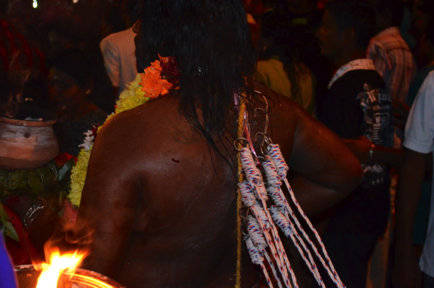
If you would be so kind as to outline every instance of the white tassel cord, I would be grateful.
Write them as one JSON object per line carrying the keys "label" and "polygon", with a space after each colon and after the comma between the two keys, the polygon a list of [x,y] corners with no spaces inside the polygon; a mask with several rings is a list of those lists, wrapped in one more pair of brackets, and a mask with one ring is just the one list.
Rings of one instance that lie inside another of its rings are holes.
{"label": "white tassel cord", "polygon": [[309,243],[329,275],[332,280],[336,285],[338,287],[345,287],[337,273],[331,261],[323,243],[319,235],[316,230],[313,226],[308,218],[305,214],[297,201],[290,185],[286,178],[286,174],[289,169],[282,155],[278,144],[269,144],[268,149],[268,154],[270,155],[274,162],[277,172],[281,179],[283,179],[288,190],[291,198],[298,211],[313,232],[319,244],[326,259],[327,263],[326,263],[313,242],[302,228],[296,216],[288,204],[287,209],[292,217],[297,226],[305,238]]}
{"label": "white tassel cord", "polygon": [[[277,252],[274,241],[273,242],[272,238],[269,233],[271,226],[270,221],[267,217],[258,203],[256,203],[256,199],[254,195],[252,187],[247,182],[243,182],[238,184],[240,191],[242,195],[242,200],[245,205],[250,208],[250,210],[256,218],[260,228],[260,230],[265,238],[274,260],[284,280],[286,287],[292,287],[289,281],[287,274],[287,272],[285,277],[286,268],[282,264],[281,258]],[[280,283],[280,278],[276,276],[276,282]],[[268,261],[272,264],[271,260]],[[279,283],[279,287],[282,285]]]}
{"label": "white tassel cord", "polygon": [[[282,243],[278,234],[277,229],[267,208],[266,201],[268,199],[267,194],[260,171],[256,167],[256,166],[249,148],[245,148],[241,149],[241,157],[240,155],[242,166],[244,171],[248,182],[253,189],[256,197],[260,202],[265,209],[263,210],[269,222],[272,236],[274,240],[274,244],[277,249],[277,255],[279,259],[278,263],[278,267],[283,276],[285,283],[289,288],[290,282],[289,284],[288,271],[291,276],[292,282],[293,280],[294,287],[298,287],[297,281],[295,275],[291,266],[288,260]],[[266,237],[270,247],[271,248],[272,239]],[[251,210],[256,210],[252,205],[253,209]],[[261,227],[262,229],[262,223],[260,223]]]}
{"label": "white tassel cord", "polygon": [[[324,288],[324,284],[312,256],[310,251],[305,244],[296,229],[293,229],[294,226],[291,220],[288,216],[289,211],[288,210],[289,205],[280,188],[281,184],[280,178],[274,165],[273,159],[268,155],[265,156],[265,161],[262,162],[269,185],[268,189],[268,193],[276,204],[277,208],[273,206],[270,209],[274,221],[284,233],[287,237],[291,239],[314,277],[320,286]],[[300,247],[299,243],[302,245],[303,249]],[[307,259],[305,253],[306,253],[309,259]]]}
{"label": "white tassel cord", "polygon": [[276,270],[273,263],[266,250],[267,245],[267,241],[265,240],[261,230],[260,231],[259,225],[255,218],[249,214],[247,227],[249,234],[250,238],[251,238],[253,243],[257,248],[265,257],[271,269],[279,287],[279,288],[283,288],[280,280]]}
{"label": "white tassel cord", "polygon": [[250,238],[251,237],[246,236],[244,240],[248,249],[249,254],[253,263],[260,266],[266,279],[267,283],[270,288],[273,288],[273,285],[266,268],[263,263],[263,258],[262,256],[257,249]]}

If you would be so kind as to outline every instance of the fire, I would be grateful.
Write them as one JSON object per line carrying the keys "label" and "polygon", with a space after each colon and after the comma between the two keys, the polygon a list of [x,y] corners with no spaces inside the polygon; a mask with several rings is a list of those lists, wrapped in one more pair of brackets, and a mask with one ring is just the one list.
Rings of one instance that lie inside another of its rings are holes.
{"label": "fire", "polygon": [[89,276],[80,275],[78,274],[74,274],[72,278],[73,280],[73,282],[78,283],[84,284],[87,286],[85,287],[98,288],[113,288],[113,286],[103,282],[99,280]]}
{"label": "fire", "polygon": [[69,276],[69,282],[83,284],[79,287],[99,288],[113,288],[113,286],[93,277],[80,274],[75,273],[77,268],[81,263],[83,259],[87,256],[87,253],[79,253],[77,250],[73,253],[66,253],[61,255],[58,249],[52,246],[46,245],[49,255],[49,263],[43,263],[40,265],[35,265],[36,270],[43,269],[38,279],[36,288],[53,288],[64,287],[58,282],[62,274]]}
{"label": "fire", "polygon": [[55,247],[51,253],[49,264],[45,263],[41,263],[42,272],[38,280],[37,287],[35,288],[57,288],[57,283],[62,273],[66,270],[69,272],[73,272],[78,266],[86,255],[85,253],[79,254],[76,252],[72,253],[68,253],[61,255],[58,249]]}

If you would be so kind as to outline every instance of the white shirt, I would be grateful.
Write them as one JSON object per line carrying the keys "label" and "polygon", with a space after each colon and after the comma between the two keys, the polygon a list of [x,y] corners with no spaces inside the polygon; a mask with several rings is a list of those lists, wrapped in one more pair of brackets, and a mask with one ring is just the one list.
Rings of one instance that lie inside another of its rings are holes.
{"label": "white shirt", "polygon": [[[423,153],[430,153],[434,147],[434,71],[427,76],[417,95],[409,116],[406,127],[404,146],[416,152]],[[432,277],[434,277],[434,197],[431,197],[431,203],[428,230],[420,262],[420,266],[422,271]],[[434,181],[433,184],[431,195],[434,188]]]}
{"label": "white shirt", "polygon": [[101,41],[100,48],[103,55],[105,67],[108,75],[114,87],[119,87],[118,93],[117,97],[124,90],[127,84],[134,80],[137,74],[134,37],[136,35],[130,27],[129,29],[110,34]]}

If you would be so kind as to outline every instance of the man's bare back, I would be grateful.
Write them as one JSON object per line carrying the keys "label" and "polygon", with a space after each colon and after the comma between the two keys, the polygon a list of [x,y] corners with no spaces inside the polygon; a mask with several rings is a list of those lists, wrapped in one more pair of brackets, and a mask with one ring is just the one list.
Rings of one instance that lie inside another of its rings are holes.
{"label": "man's bare back", "polygon": [[[78,227],[87,227],[88,231],[93,231],[91,249],[85,267],[108,276],[129,287],[230,287],[234,285],[236,254],[236,166],[232,167],[210,147],[202,135],[197,131],[180,115],[176,94],[171,94],[120,114],[108,122],[100,132],[93,148],[78,218]],[[269,135],[274,142],[278,143],[291,169],[298,173],[291,182],[301,204],[308,214],[313,214],[329,207],[345,197],[360,180],[361,170],[358,161],[338,138],[291,101],[259,85],[256,89],[265,92],[270,110]],[[242,287],[252,287],[256,282],[253,264],[244,252],[242,271]],[[217,143],[219,150],[228,161],[235,164],[236,151],[233,146],[233,138],[227,134],[229,140]],[[252,110],[249,117],[253,134],[264,130],[263,115],[258,114],[256,119]],[[234,128],[237,116],[233,115]]]}

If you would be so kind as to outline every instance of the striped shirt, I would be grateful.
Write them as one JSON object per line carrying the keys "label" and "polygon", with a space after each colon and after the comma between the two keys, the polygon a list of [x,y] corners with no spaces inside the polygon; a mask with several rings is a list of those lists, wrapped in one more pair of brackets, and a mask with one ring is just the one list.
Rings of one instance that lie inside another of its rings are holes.
{"label": "striped shirt", "polygon": [[395,27],[391,27],[384,30],[371,39],[367,52],[367,58],[372,59],[376,68],[376,69],[383,78],[390,93],[393,99],[396,99],[404,102],[408,92],[410,84],[416,73],[416,64],[410,49],[406,43],[400,35],[399,28]]}

